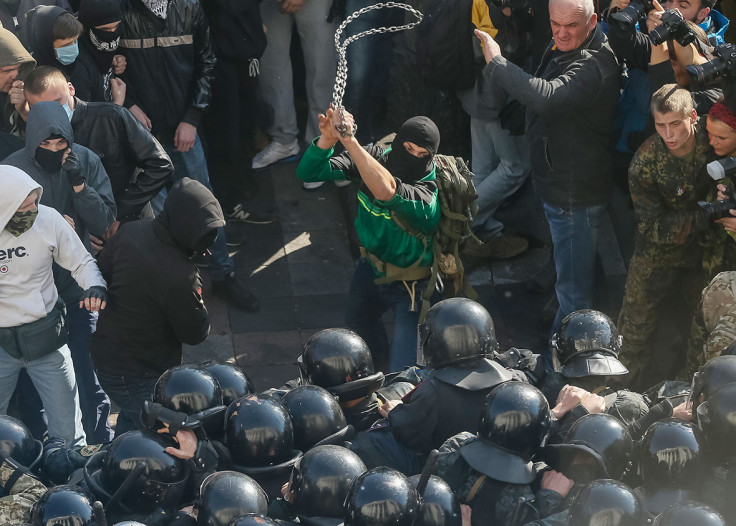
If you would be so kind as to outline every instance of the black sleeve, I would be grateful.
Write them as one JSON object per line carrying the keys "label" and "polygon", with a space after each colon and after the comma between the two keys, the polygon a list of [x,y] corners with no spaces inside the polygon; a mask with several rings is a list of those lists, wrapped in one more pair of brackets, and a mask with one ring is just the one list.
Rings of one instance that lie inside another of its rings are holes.
{"label": "black sleeve", "polygon": [[427,381],[423,383],[410,393],[408,403],[399,404],[389,412],[388,418],[391,430],[397,440],[410,448],[423,453],[429,453],[434,446],[433,442],[434,432],[438,424],[437,417],[437,396],[436,391],[431,382]]}
{"label": "black sleeve", "polygon": [[627,428],[630,434],[635,441],[640,439],[646,431],[652,424],[661,420],[672,416],[673,412],[673,406],[669,399],[665,399],[652,407],[649,412],[630,424]]}
{"label": "black sleeve", "polygon": [[608,37],[610,45],[619,59],[626,62],[627,66],[631,69],[636,69],[647,70],[651,55],[652,44],[649,36],[639,31],[634,27],[626,26],[622,26],[616,23],[610,23]]}
{"label": "black sleeve", "polygon": [[127,156],[137,168],[142,170],[120,198],[118,204],[118,219],[122,221],[138,219],[144,206],[165,186],[172,176],[174,171],[172,161],[162,146],[144,126],[125,108],[120,108],[121,122],[121,139],[126,151]]}
{"label": "black sleeve", "polygon": [[668,60],[657,64],[651,65],[648,70],[648,75],[652,95],[660,88],[666,84],[671,84],[676,82],[674,71]]}
{"label": "black sleeve", "polygon": [[[346,178],[355,182],[360,182],[361,178],[360,174],[350,155],[347,151],[343,151],[343,152],[330,158],[330,165],[332,170],[338,170],[343,172]],[[365,147],[364,148],[370,155],[376,159],[380,158],[384,150],[380,146],[374,145],[373,146]]]}

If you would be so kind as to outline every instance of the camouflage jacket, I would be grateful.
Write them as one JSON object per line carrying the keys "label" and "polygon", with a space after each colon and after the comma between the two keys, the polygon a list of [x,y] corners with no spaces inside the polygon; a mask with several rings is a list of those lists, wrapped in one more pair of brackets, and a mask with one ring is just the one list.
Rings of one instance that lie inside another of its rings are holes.
{"label": "camouflage jacket", "polygon": [[709,360],[720,355],[732,342],[736,341],[736,271],[720,272],[703,291],[701,302],[701,312],[695,317],[689,344],[688,358],[696,358],[698,360],[688,364],[689,370],[694,370]]}
{"label": "camouflage jacket", "polygon": [[32,506],[47,490],[46,486],[10,460],[5,459],[0,466],[0,485],[2,489],[2,497],[0,497],[0,524],[7,525],[20,524],[30,521],[30,514]]}
{"label": "camouflage jacket", "polygon": [[696,216],[699,209],[697,201],[705,200],[714,183],[706,173],[705,165],[715,158],[703,121],[696,124],[696,142],[694,151],[682,158],[674,157],[657,133],[645,141],[636,153],[629,168],[629,184],[637,222],[634,258],[642,259],[651,266],[660,267],[689,268],[702,266],[702,241],[707,235],[696,226]]}

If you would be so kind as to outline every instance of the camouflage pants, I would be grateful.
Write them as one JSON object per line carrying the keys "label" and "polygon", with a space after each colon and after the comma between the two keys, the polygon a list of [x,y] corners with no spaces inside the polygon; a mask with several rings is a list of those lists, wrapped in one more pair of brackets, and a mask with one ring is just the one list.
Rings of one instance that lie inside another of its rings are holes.
{"label": "camouflage pants", "polygon": [[[658,370],[663,378],[642,378],[647,375],[654,359],[652,340],[659,323],[665,323],[668,331],[675,330],[686,335],[703,285],[703,274],[699,269],[681,268],[658,268],[650,266],[647,262],[633,258],[630,264],[622,307],[618,322],[619,331],[624,338],[620,358],[630,373],[628,378],[648,386],[679,370],[684,360],[684,349],[669,350],[667,358],[668,363],[657,364]],[[675,316],[674,312],[687,313],[685,326],[681,327],[680,316]]]}

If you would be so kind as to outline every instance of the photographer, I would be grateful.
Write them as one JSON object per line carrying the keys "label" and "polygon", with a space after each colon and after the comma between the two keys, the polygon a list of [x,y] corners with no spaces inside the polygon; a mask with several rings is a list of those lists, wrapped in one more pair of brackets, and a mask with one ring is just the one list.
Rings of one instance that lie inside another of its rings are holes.
{"label": "photographer", "polygon": [[710,224],[705,213],[698,206],[698,201],[704,200],[713,185],[703,168],[714,157],[705,128],[698,122],[690,93],[671,83],[659,89],[652,97],[651,109],[657,133],[644,142],[635,155],[629,171],[629,182],[637,223],[634,253],[630,263],[623,303],[618,324],[624,344],[620,359],[630,371],[630,385],[634,388],[644,381],[648,385],[675,372],[681,367],[684,356],[674,355],[668,357],[667,363],[659,363],[655,379],[649,369],[652,360],[652,338],[659,320],[667,318],[671,327],[688,327],[698,298],[706,279],[702,270],[702,244]]}
{"label": "photographer", "polygon": [[[608,16],[610,44],[619,58],[625,60],[629,69],[647,70],[651,56],[653,44],[648,33],[660,26],[667,10],[677,9],[684,21],[692,21],[705,31],[711,46],[723,43],[723,36],[729,24],[728,19],[716,10],[712,9],[715,2],[711,0],[670,0],[660,3],[656,0],[648,0],[644,2],[625,0],[613,0],[611,4],[612,15]],[[646,13],[646,34],[640,31],[645,11]]]}
{"label": "photographer", "polygon": [[[736,114],[722,101],[713,105],[708,115],[707,122],[707,128],[711,145],[719,158],[726,157],[736,157]],[[733,209],[729,211],[731,217],[725,217],[716,221],[723,226],[724,231],[728,232],[730,236],[736,239],[736,210]],[[728,199],[726,185],[718,184],[718,200],[723,201]]]}
{"label": "photographer", "polygon": [[650,89],[652,93],[666,84],[676,83],[680,87],[687,89],[691,92],[695,109],[699,115],[706,115],[713,104],[723,96],[719,78],[709,79],[702,83],[692,81],[691,77],[686,68],[691,65],[707,63],[713,57],[704,50],[710,49],[707,38],[703,30],[692,22],[686,22],[688,33],[688,38],[680,40],[685,43],[691,39],[695,40],[684,45],[676,39],[668,41],[653,47],[648,72]]}

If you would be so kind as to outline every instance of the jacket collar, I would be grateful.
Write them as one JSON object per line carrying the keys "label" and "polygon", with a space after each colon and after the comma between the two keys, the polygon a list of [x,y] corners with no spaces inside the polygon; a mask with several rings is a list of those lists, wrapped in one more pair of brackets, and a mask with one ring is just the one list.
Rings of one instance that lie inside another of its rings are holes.
{"label": "jacket collar", "polygon": [[537,73],[543,71],[547,64],[553,60],[560,62],[567,62],[575,59],[585,50],[596,50],[601,48],[607,40],[598,22],[587,38],[578,48],[566,52],[562,52],[558,57],[550,58],[551,53],[557,50],[556,44],[551,40],[541,60]]}

